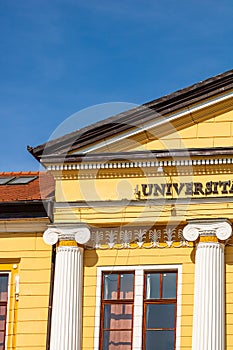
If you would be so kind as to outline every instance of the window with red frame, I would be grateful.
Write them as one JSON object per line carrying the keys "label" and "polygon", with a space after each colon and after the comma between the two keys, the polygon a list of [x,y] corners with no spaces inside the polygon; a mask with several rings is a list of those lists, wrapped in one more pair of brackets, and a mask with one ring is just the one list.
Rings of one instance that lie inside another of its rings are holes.
{"label": "window with red frame", "polygon": [[7,311],[8,291],[8,278],[9,278],[8,274],[0,274],[0,350],[5,350],[5,346],[6,328]]}
{"label": "window with red frame", "polygon": [[134,289],[134,272],[117,272],[109,273],[107,272],[102,274],[102,298],[101,321],[101,326],[100,349],[103,350],[132,350],[133,323]]}
{"label": "window with red frame", "polygon": [[176,317],[177,295],[177,272],[156,272],[152,271],[150,272],[146,272],[144,278],[144,308],[143,331],[143,349],[148,350],[156,349],[157,350],[175,350],[176,326]]}

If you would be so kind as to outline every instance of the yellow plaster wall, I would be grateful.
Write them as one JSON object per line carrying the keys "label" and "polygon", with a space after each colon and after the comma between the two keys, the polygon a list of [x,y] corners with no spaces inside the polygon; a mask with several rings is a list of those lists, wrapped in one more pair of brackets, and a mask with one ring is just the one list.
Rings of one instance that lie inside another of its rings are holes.
{"label": "yellow plaster wall", "polygon": [[[89,207],[75,206],[68,206],[55,208],[55,222],[84,222],[91,225],[104,226],[110,226],[114,224],[136,223],[140,224],[147,223],[166,223],[170,220],[185,223],[187,219],[208,218],[233,218],[233,203],[227,200],[223,201],[208,202],[208,196],[200,203],[176,204],[176,212],[172,214],[173,205],[168,203],[162,206],[156,203],[149,205],[142,204],[135,206],[130,205],[127,201],[120,206],[115,205],[114,200],[135,199],[133,190],[137,184],[158,182],[158,178],[135,176],[126,169],[124,173],[128,173],[129,177],[115,177],[111,175],[105,178],[83,179],[75,179],[71,173],[65,178],[56,182],[56,202],[66,202],[85,201]],[[84,263],[84,287],[83,310],[83,350],[93,349],[96,299],[96,284],[97,266],[114,266],[143,265],[182,264],[182,302],[181,349],[191,350],[192,332],[194,276],[194,253],[192,248],[138,249],[133,250],[127,249],[119,250],[91,251],[85,250]],[[150,142],[134,149],[152,150],[182,148],[220,147],[233,146],[233,110],[192,126],[156,141]],[[227,334],[226,343],[226,350],[233,350],[233,247],[226,246],[226,330]],[[221,167],[216,167],[213,173],[208,167],[197,169],[191,176],[178,178],[172,175],[172,180],[178,182],[193,181],[202,182],[231,180],[232,169],[224,170],[225,166]],[[94,206],[92,201],[107,201],[111,201],[108,207],[98,205]],[[166,176],[161,181],[171,180],[170,175],[166,180]]]}
{"label": "yellow plaster wall", "polygon": [[[181,350],[192,350],[192,330],[193,314],[194,282],[195,256],[193,248],[167,248],[162,250],[157,248],[153,249],[138,249],[132,250],[126,249],[122,250],[90,251],[85,251],[84,262],[84,279],[83,318],[83,350],[93,350],[94,344],[94,334],[96,298],[96,286],[97,266],[113,266],[128,266],[176,264],[182,264],[182,299],[181,322]],[[232,337],[233,335],[233,247],[227,246],[225,254],[226,258],[226,350],[233,350],[233,345]]]}
{"label": "yellow plaster wall", "polygon": [[96,266],[110,266],[110,271],[112,266],[128,266],[153,265],[176,264],[182,264],[182,308],[181,343],[181,348],[186,350],[191,349],[192,323],[193,303],[194,275],[194,264],[190,258],[193,248],[184,248],[174,249],[176,248],[159,249],[155,248],[155,249],[118,250],[94,251],[85,251],[84,264],[84,288],[83,311],[83,350],[93,350],[94,338],[95,311],[96,297]]}
{"label": "yellow plaster wall", "polygon": [[[9,307],[8,337],[7,342],[7,350],[45,350],[46,342],[48,308],[49,298],[50,277],[51,257],[51,248],[44,243],[42,237],[42,233],[0,233],[0,270],[6,270],[11,271],[11,293]],[[14,275],[19,273],[20,279],[20,288],[19,301],[15,301],[15,290]],[[17,268],[12,267],[16,264]]]}
{"label": "yellow plaster wall", "polygon": [[[220,197],[227,197],[219,191],[219,195],[198,195],[192,196],[198,199],[197,203],[188,201],[190,197],[188,194],[186,202],[181,202],[163,201],[159,203],[156,200],[162,197],[144,197],[142,201],[137,202],[133,190],[137,184],[147,183],[173,182],[201,182],[204,184],[209,181],[223,181],[232,180],[232,164],[226,172],[226,165],[220,166],[214,166],[216,174],[206,167],[197,167],[194,174],[188,175],[166,177],[130,178],[126,179],[118,178],[113,179],[81,180],[73,179],[62,181],[58,184],[57,201],[64,199],[69,202],[74,202],[79,200],[84,202],[84,206],[77,204],[73,205],[65,204],[65,206],[55,208],[54,213],[55,222],[84,222],[91,225],[101,225],[105,226],[130,224],[137,225],[148,223],[152,225],[156,223],[162,224],[166,222],[186,223],[188,219],[205,218],[216,218],[223,217],[231,219],[233,215],[233,202],[229,200]],[[125,193],[122,189],[118,192],[115,190],[120,188],[122,183],[124,189],[125,183],[131,187],[132,196],[125,200]],[[89,196],[84,196],[79,188],[86,187],[89,191],[92,180],[96,187],[96,193],[88,192]],[[95,200],[105,201],[108,200],[108,205],[94,203]],[[136,200],[133,206],[128,199]],[[146,201],[147,198],[155,199],[153,202]],[[232,198],[233,200],[233,194],[229,193],[227,196]],[[120,200],[117,205],[113,200]],[[174,194],[174,199],[178,196]],[[94,196],[98,193],[99,197]],[[214,196],[219,198],[213,199]]]}
{"label": "yellow plaster wall", "polygon": [[[139,177],[131,175],[132,176],[127,178],[120,176],[113,178],[102,178],[84,179],[78,180],[77,178],[66,180],[57,181],[56,188],[56,202],[70,202],[83,201],[92,206],[92,201],[114,201],[119,200],[124,201],[128,204],[127,200],[136,200],[135,189],[137,184],[140,191],[141,189],[141,184],[185,183],[195,182],[199,182],[203,183],[203,188],[208,181],[225,181],[232,180],[231,174],[233,170],[233,165],[222,165],[216,166],[215,164],[214,168],[210,166],[198,167],[199,166],[190,167],[190,172],[178,175],[176,174],[173,175],[171,170],[170,174],[157,175],[153,176],[147,173],[151,169],[144,169],[144,175]],[[190,195],[185,195],[185,190],[183,190],[178,198],[181,198],[190,197]],[[177,198],[177,193],[173,190],[172,196],[167,196],[167,198]],[[215,193],[204,196],[205,198],[216,197]],[[153,196],[147,197],[142,195],[142,199],[153,198],[157,198]],[[191,196],[197,198],[204,197],[201,194]],[[221,195],[221,189],[219,186],[219,195]],[[233,194],[229,193],[228,195],[233,197]],[[165,171],[169,173],[169,168]]]}
{"label": "yellow plaster wall", "polygon": [[134,149],[137,150],[149,150],[172,149],[192,148],[225,147],[231,147],[233,144],[233,110],[223,114],[192,126],[182,130],[176,131],[169,135],[143,145],[140,145]]}
{"label": "yellow plaster wall", "polygon": [[55,216],[56,223],[63,222],[83,222],[95,226],[99,226],[100,225],[110,227],[113,225],[123,225],[127,224],[132,225],[149,224],[153,225],[155,224],[172,223],[176,222],[181,223],[185,222],[190,219],[202,219],[227,218],[231,219],[233,216],[233,202],[216,202],[214,203],[205,203],[183,204],[176,204],[175,213],[173,204],[159,205],[148,205],[147,207],[141,206],[129,206],[131,205],[110,208],[109,211],[106,207],[90,208],[86,208],[82,209],[78,208],[56,209]]}

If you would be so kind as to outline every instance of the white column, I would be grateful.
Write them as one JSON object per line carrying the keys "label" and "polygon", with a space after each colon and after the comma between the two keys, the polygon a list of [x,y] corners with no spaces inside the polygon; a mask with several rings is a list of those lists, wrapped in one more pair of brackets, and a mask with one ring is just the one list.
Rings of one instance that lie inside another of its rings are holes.
{"label": "white column", "polygon": [[81,350],[82,340],[82,298],[83,276],[83,247],[77,245],[86,243],[90,237],[90,231],[85,227],[81,227],[68,225],[61,227],[51,227],[46,230],[43,237],[45,242],[52,245],[58,242],[55,267],[54,287],[52,313],[50,345],[50,350]]}
{"label": "white column", "polygon": [[186,240],[193,241],[199,240],[196,247],[195,268],[194,303],[192,350],[225,350],[225,267],[224,254],[225,240],[229,239],[232,233],[231,224],[226,220],[222,220],[198,221],[196,220],[189,223],[184,229],[183,234]]}

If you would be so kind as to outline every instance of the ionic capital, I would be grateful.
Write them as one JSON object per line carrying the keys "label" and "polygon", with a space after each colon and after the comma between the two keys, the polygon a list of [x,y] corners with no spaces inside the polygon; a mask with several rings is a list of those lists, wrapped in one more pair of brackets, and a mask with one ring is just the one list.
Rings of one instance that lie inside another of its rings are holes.
{"label": "ionic capital", "polygon": [[58,241],[61,242],[67,242],[72,241],[82,245],[87,243],[89,241],[90,237],[90,231],[87,225],[80,223],[76,224],[63,224],[53,225],[49,226],[47,230],[44,232],[43,237],[44,242],[49,245],[53,245],[57,243]]}
{"label": "ionic capital", "polygon": [[226,241],[227,240],[231,237],[232,233],[232,227],[230,222],[226,219],[212,219],[208,220],[195,220],[191,221],[184,227],[183,231],[183,235],[186,241],[196,241],[199,237],[201,238],[205,238],[205,240],[208,240],[208,238],[216,238],[216,240]]}

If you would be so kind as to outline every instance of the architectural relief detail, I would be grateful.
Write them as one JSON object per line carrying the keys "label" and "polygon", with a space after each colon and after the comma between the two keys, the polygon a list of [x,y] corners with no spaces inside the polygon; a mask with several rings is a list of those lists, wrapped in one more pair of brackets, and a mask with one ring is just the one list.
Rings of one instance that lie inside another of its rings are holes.
{"label": "architectural relief detail", "polygon": [[44,233],[43,235],[43,239],[45,243],[49,245],[53,245],[57,243],[58,241],[59,236],[60,232],[59,230],[51,229],[53,228],[48,228]]}
{"label": "architectural relief detail", "polygon": [[195,221],[191,222],[184,228],[183,233],[185,240],[190,241],[195,241],[197,240],[199,236],[215,236],[220,240],[224,240],[226,241],[231,237],[232,233],[232,228],[230,223],[226,220],[222,219],[222,220],[201,221],[197,222]]}
{"label": "architectural relief detail", "polygon": [[62,226],[58,228],[55,226],[50,227],[44,232],[43,237],[45,243],[49,245],[51,245],[55,244],[59,241],[63,241],[70,240],[76,241],[79,244],[83,244],[87,243],[90,239],[90,231],[88,227],[84,225],[82,226],[76,225],[64,226],[60,225]]}
{"label": "architectural relief detail", "polygon": [[119,229],[115,228],[91,229],[91,240],[87,243],[86,248],[91,249],[120,249],[153,248],[168,248],[172,247],[177,248],[187,246],[193,246],[186,242],[182,233],[182,229],[171,228],[167,227],[167,228],[162,229],[132,228],[127,228]]}
{"label": "architectural relief detail", "polygon": [[230,224],[226,222],[225,222],[220,225],[220,226],[216,228],[216,235],[219,240],[226,240],[230,238],[232,234],[232,228]]}
{"label": "architectural relief detail", "polygon": [[167,167],[182,166],[180,167],[207,165],[232,164],[233,164],[233,158],[221,158],[217,159],[185,159],[181,160],[159,161],[144,161],[122,162],[117,162],[95,163],[89,163],[65,164],[61,164],[50,165],[46,168],[51,171],[76,170],[88,170],[111,169],[118,169],[141,168]]}
{"label": "architectural relief detail", "polygon": [[198,228],[194,227],[190,226],[192,225],[188,225],[184,228],[183,233],[184,238],[188,241],[196,241],[198,238],[200,234]]}
{"label": "architectural relief detail", "polygon": [[232,229],[230,223],[226,221],[209,223],[205,222],[199,224],[194,222],[189,224],[183,229],[179,227],[149,228],[145,227],[99,228],[89,228],[84,224],[82,226],[62,227],[49,227],[44,233],[43,238],[46,244],[52,245],[57,243],[59,239],[61,241],[71,240],[75,241],[79,244],[84,245],[86,249],[112,249],[161,248],[170,248],[193,247],[193,243],[188,242],[195,242],[200,236],[215,236],[220,240],[224,240],[226,244],[231,245],[229,241],[232,233]]}

